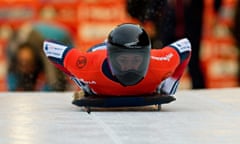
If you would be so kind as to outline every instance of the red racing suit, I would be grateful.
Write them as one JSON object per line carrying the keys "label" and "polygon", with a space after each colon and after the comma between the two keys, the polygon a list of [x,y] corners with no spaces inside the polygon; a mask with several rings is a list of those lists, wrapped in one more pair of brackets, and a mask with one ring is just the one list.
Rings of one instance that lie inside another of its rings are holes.
{"label": "red racing suit", "polygon": [[175,94],[177,88],[181,77],[189,61],[191,54],[191,45],[188,39],[185,38],[171,44],[161,49],[152,49],[148,71],[144,79],[137,84],[132,86],[124,86],[120,84],[112,74],[109,67],[107,57],[106,44],[100,44],[92,48],[90,52],[82,52],[75,48],[69,48],[63,45],[48,41],[44,42],[43,48],[46,55],[54,64],[58,68],[70,76],[86,93],[98,95],[117,96],[142,95],[163,92],[171,95]]}

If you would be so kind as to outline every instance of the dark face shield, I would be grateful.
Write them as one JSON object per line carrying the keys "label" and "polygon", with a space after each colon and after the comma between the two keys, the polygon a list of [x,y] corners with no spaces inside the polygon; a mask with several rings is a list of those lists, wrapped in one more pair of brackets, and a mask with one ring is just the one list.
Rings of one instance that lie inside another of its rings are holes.
{"label": "dark face shield", "polygon": [[134,85],[138,83],[143,79],[146,74],[148,68],[149,60],[149,52],[144,51],[140,49],[138,50],[129,50],[129,49],[124,51],[118,52],[120,51],[114,51],[113,53],[109,54],[109,62],[113,73],[121,84],[125,86],[129,86]]}
{"label": "dark face shield", "polygon": [[118,66],[120,70],[124,72],[125,71],[134,70],[138,71],[143,61],[143,56],[139,54],[133,54],[126,53],[122,54],[119,54],[121,55],[117,56],[115,62],[116,60],[116,63],[120,66]]}

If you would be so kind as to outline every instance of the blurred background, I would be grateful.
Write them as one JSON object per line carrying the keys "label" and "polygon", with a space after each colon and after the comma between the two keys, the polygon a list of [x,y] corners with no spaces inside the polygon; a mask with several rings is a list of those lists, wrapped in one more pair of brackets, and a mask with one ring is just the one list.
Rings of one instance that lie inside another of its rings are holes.
{"label": "blurred background", "polygon": [[48,39],[56,40],[69,46],[77,48],[82,51],[86,51],[90,47],[105,40],[112,29],[117,25],[123,23],[137,23],[145,27],[151,37],[153,48],[159,49],[183,37],[188,37],[192,44],[193,54],[188,68],[185,72],[180,84],[180,89],[196,89],[209,88],[240,87],[240,61],[239,57],[240,39],[240,0],[136,0],[34,0],[0,0],[0,91],[69,91],[77,89],[75,85],[61,72],[54,68],[52,64],[45,58],[42,52],[42,44],[43,40]]}

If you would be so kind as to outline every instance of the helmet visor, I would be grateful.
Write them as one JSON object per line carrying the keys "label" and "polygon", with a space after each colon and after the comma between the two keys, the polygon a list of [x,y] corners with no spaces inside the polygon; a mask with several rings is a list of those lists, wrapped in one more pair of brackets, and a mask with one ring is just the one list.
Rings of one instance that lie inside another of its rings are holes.
{"label": "helmet visor", "polygon": [[149,55],[150,51],[146,52],[146,48],[145,50],[141,49],[121,49],[121,51],[116,49],[113,50],[115,51],[109,51],[108,57],[109,57],[110,66],[113,73],[117,78],[120,82],[122,84],[126,86],[132,85],[136,84],[142,80],[146,74],[148,68],[149,60]]}

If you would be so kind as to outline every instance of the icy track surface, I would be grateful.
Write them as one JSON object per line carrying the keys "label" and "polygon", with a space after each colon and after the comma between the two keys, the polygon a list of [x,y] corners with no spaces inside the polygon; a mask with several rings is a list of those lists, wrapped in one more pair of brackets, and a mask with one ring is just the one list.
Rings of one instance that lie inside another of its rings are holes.
{"label": "icy track surface", "polygon": [[0,144],[161,144],[240,144],[240,89],[235,89],[190,90],[185,90],[179,91],[176,95],[177,100],[162,107],[162,111],[156,111],[151,109],[117,110],[93,111],[90,115],[82,109],[71,104],[73,92],[57,93],[0,93]]}

